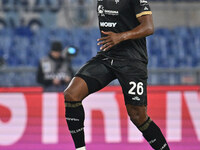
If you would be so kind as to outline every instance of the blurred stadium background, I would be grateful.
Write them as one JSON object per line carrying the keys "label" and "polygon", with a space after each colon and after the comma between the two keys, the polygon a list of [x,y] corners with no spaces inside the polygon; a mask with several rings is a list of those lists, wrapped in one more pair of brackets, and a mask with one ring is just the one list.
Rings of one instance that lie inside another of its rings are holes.
{"label": "blurred stadium background", "polygon": [[[79,53],[73,60],[72,65],[75,71],[100,50],[96,43],[96,39],[100,36],[98,29],[96,9],[96,0],[0,0],[0,93],[0,117],[4,117],[4,121],[0,123],[0,131],[3,131],[7,123],[6,119],[9,115],[4,106],[12,108],[9,104],[4,103],[6,99],[14,101],[16,95],[12,97],[13,93],[19,92],[23,93],[32,103],[35,98],[40,99],[35,105],[40,111],[44,111],[40,107],[42,91],[39,87],[40,86],[36,81],[36,71],[39,59],[47,55],[49,51],[51,41],[58,40],[62,41],[64,46],[74,45],[79,48]],[[200,68],[200,0],[148,0],[152,9],[155,28],[155,33],[147,38],[149,61],[149,77],[148,81],[149,85],[155,85],[155,89],[150,88],[150,95],[157,92],[161,91],[159,96],[164,98],[164,103],[169,91],[172,91],[179,96],[176,92],[181,92],[182,97],[186,96],[188,91],[196,92],[196,101],[191,105],[187,103],[187,98],[183,98],[184,102],[176,103],[168,103],[161,107],[165,110],[170,106],[181,109],[187,108],[187,112],[183,113],[183,117],[178,111],[164,112],[170,116],[174,114],[186,121],[184,135],[188,135],[192,137],[181,141],[180,137],[171,137],[173,150],[179,149],[190,150],[200,150],[200,116],[198,112],[200,104],[199,100]],[[15,149],[31,149],[31,147],[23,147],[23,144],[28,143],[31,145],[31,137],[28,141],[23,137],[25,142],[16,143],[19,139],[12,143],[6,142],[5,135],[0,133],[0,150]],[[69,150],[74,149],[69,136],[66,141],[62,139],[59,146],[40,147],[40,141],[32,141],[33,147],[40,149],[64,149]],[[156,122],[160,123],[163,131],[167,130],[165,124],[166,120],[158,117]],[[101,114],[96,112],[95,118],[102,118]],[[169,140],[172,131],[176,132],[176,128],[169,130]],[[61,120],[63,127],[62,131],[65,131],[66,124]],[[124,145],[124,149],[131,149],[132,145],[129,143],[127,148]],[[154,117],[156,117],[161,108],[157,108]],[[136,148],[143,150],[137,142],[136,142]],[[119,82],[115,81],[110,84],[117,86]],[[114,90],[118,94],[118,88],[114,87],[110,91]],[[93,140],[100,143],[99,147],[103,148],[101,144],[103,139],[100,138],[100,142]],[[94,145],[90,145],[90,149],[96,149]],[[121,146],[111,145],[117,149]],[[94,131],[97,138],[99,132]],[[59,93],[58,100],[63,95]],[[173,125],[176,127],[180,125],[178,120],[178,125]],[[176,118],[171,118],[177,122]],[[62,113],[62,109],[58,111]],[[14,87],[14,90],[9,89]],[[58,103],[59,106],[63,104]],[[49,107],[53,109],[51,105]],[[176,88],[171,87],[172,85]]]}

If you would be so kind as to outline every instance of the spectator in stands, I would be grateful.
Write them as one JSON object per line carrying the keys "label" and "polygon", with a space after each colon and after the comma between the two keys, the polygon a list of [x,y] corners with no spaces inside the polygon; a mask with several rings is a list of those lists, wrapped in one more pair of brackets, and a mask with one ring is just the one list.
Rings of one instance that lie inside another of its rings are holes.
{"label": "spectator in stands", "polygon": [[62,57],[62,46],[61,42],[57,41],[54,41],[51,45],[51,50],[48,56],[44,58],[41,59],[38,67],[37,76],[37,81],[44,86],[44,88],[48,91],[52,90],[55,91],[59,91],[64,89],[61,87],[65,87],[67,83],[68,84],[72,77],[72,73],[73,74],[71,70],[70,65],[66,59]]}

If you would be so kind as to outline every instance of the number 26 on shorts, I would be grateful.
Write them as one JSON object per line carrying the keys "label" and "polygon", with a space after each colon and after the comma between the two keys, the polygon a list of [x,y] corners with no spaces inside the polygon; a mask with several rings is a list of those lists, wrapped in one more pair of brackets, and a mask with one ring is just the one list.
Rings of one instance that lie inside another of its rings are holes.
{"label": "number 26 on shorts", "polygon": [[132,86],[131,88],[128,92],[128,94],[134,95],[138,94],[136,95],[142,95],[144,91],[143,83],[141,82],[135,83],[137,82],[132,81],[128,83]]}

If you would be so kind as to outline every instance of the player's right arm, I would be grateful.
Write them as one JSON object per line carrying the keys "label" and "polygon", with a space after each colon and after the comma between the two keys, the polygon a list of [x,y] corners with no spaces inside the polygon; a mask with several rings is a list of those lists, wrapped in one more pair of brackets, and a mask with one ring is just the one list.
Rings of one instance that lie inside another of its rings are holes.
{"label": "player's right arm", "polygon": [[134,7],[136,17],[140,24],[135,28],[127,32],[123,33],[122,32],[122,36],[123,40],[136,39],[145,37],[150,35],[154,33],[154,27],[152,15],[152,12],[149,5],[147,0],[131,0],[132,4]]}
{"label": "player's right arm", "polygon": [[133,39],[137,39],[145,37],[150,35],[154,33],[154,26],[153,22],[152,15],[144,15],[142,16],[141,16],[137,18],[140,24],[135,28],[129,31],[121,33],[121,35],[120,35],[122,39],[122,41]]}

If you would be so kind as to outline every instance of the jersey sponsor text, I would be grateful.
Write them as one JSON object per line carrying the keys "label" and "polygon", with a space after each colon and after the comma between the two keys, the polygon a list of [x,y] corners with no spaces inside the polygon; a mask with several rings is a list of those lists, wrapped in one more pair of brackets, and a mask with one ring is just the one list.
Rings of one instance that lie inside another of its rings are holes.
{"label": "jersey sponsor text", "polygon": [[103,27],[116,27],[117,23],[115,22],[100,22],[100,26]]}

